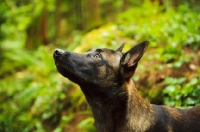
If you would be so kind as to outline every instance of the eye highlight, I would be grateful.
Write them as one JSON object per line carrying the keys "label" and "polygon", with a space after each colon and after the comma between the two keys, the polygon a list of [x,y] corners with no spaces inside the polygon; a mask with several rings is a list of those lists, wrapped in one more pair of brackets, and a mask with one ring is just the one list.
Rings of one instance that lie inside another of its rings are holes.
{"label": "eye highlight", "polygon": [[100,53],[98,54],[93,55],[93,58],[96,59],[100,59],[101,58],[101,54]]}

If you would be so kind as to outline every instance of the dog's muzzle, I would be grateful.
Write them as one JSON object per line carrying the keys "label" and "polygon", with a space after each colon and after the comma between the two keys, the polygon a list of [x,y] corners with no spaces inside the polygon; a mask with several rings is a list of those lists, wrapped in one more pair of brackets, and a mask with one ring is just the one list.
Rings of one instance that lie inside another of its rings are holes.
{"label": "dog's muzzle", "polygon": [[64,50],[59,49],[55,49],[53,56],[54,58],[55,59],[62,56],[65,52]]}

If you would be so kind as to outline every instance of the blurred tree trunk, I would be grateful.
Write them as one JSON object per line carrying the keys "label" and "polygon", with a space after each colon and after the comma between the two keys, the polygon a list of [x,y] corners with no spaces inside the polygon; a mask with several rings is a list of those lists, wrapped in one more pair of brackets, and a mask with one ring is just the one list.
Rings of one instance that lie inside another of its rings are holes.
{"label": "blurred tree trunk", "polygon": [[122,11],[125,11],[127,8],[128,4],[128,0],[123,0],[122,9]]}
{"label": "blurred tree trunk", "polygon": [[83,12],[84,14],[82,7],[83,7],[82,2],[82,0],[76,0],[75,4],[75,8],[73,9],[75,9],[76,21],[75,19],[76,27],[77,29],[82,30],[84,29],[85,25],[84,21],[83,20]]}
{"label": "blurred tree trunk", "polygon": [[[40,27],[39,32],[40,30],[39,35],[41,35],[41,39],[43,44],[46,45],[48,45],[49,42],[47,36],[47,31],[48,19],[47,4],[44,4],[44,8],[41,18]],[[44,0],[44,3],[46,3],[46,0]]]}
{"label": "blurred tree trunk", "polygon": [[172,6],[176,8],[179,6],[180,2],[180,0],[172,0]]}
{"label": "blurred tree trunk", "polygon": [[193,6],[194,5],[199,6],[200,5],[200,1],[198,0],[194,0]]}
{"label": "blurred tree trunk", "polygon": [[97,0],[87,0],[87,22],[88,22],[87,26],[88,28],[92,28],[97,26],[101,23],[100,12],[100,8],[99,1]]}
{"label": "blurred tree trunk", "polygon": [[59,25],[61,20],[61,15],[60,17],[61,13],[61,9],[60,4],[61,6],[61,0],[55,0],[55,6],[56,4],[55,9],[55,36],[54,40],[55,40],[61,36],[59,36],[60,30],[60,29]]}
{"label": "blurred tree trunk", "polygon": [[[160,6],[164,4],[163,0],[151,0],[151,2],[156,2],[157,1],[158,2]],[[175,0],[175,1],[176,1],[177,0]]]}
{"label": "blurred tree trunk", "polygon": [[[36,18],[33,18],[32,22],[29,26],[26,31],[27,32],[27,36],[26,43],[25,47],[28,49],[36,48],[42,43],[43,45],[47,45],[49,42],[47,36],[47,24],[48,26],[47,20],[48,18],[47,7],[46,5],[48,4],[44,4],[44,7],[42,12],[40,16]],[[43,1],[46,2],[45,0]]]}
{"label": "blurred tree trunk", "polygon": [[200,7],[199,9],[200,5],[200,0],[193,0],[192,3],[192,7],[194,7],[198,10],[196,11],[200,11]]}

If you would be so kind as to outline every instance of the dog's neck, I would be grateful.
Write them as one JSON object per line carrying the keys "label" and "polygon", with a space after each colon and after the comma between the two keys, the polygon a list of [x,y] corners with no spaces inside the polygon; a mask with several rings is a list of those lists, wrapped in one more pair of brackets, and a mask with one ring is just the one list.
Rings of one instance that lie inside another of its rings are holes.
{"label": "dog's neck", "polygon": [[[145,131],[150,125],[150,118],[153,112],[151,104],[150,104],[143,99],[135,87],[135,86],[132,80],[130,78],[122,87],[124,88],[118,88],[124,90],[114,96],[110,97],[106,97],[106,95],[102,100],[102,97],[98,97],[98,95],[94,96],[87,92],[89,91],[84,91],[85,88],[82,88],[83,91],[89,104],[90,104],[95,121],[95,123],[97,130],[103,130],[104,132],[119,131],[124,132],[122,131]],[[127,130],[124,130],[124,128],[127,128]]]}
{"label": "dog's neck", "polygon": [[130,130],[128,131],[147,131],[150,127],[151,126],[154,119],[155,118],[152,118],[154,114],[153,106],[142,98],[140,94],[136,88],[132,80],[130,79],[124,84],[127,89],[128,97],[129,97],[128,100],[127,105],[128,103],[127,113],[126,117],[128,118],[128,123],[127,125],[131,126]]}

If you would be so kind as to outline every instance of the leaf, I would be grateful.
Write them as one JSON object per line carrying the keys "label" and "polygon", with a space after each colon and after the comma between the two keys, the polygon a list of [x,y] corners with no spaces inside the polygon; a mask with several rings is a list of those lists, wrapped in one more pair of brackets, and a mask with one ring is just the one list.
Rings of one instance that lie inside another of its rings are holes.
{"label": "leaf", "polygon": [[176,87],[172,85],[168,85],[164,90],[163,93],[168,94],[173,93],[176,89]]}
{"label": "leaf", "polygon": [[94,124],[94,119],[91,117],[89,117],[85,119],[78,124],[78,128],[85,130],[87,130],[87,132],[95,132],[95,128],[93,124]]}
{"label": "leaf", "polygon": [[189,105],[193,105],[196,104],[197,100],[192,99],[194,98],[188,97],[184,102]]}

